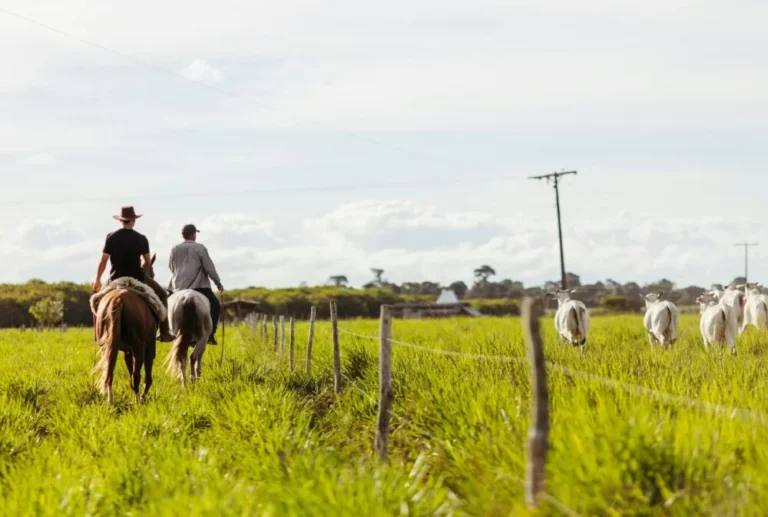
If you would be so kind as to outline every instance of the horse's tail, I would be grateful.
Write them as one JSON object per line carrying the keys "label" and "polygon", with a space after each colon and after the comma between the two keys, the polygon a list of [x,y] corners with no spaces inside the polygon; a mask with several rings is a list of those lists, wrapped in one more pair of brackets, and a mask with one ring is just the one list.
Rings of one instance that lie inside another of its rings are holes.
{"label": "horse's tail", "polygon": [[181,324],[179,327],[168,357],[168,369],[171,374],[179,380],[182,376],[182,370],[188,349],[192,346],[192,341],[197,329],[197,317],[195,304],[193,299],[185,299],[183,302]]}
{"label": "horse's tail", "polygon": [[123,301],[120,296],[113,296],[107,301],[107,305],[102,313],[98,315],[96,324],[100,332],[100,338],[98,343],[101,348],[101,358],[94,370],[101,370],[101,375],[97,386],[103,394],[111,385],[121,339],[121,328]]}

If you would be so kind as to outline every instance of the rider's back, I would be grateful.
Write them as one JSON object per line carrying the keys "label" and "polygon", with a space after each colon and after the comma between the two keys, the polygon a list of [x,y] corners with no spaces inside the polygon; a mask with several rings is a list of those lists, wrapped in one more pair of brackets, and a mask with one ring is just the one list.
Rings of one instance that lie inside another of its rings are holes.
{"label": "rider's back", "polygon": [[141,264],[141,256],[149,253],[149,244],[147,238],[135,230],[123,228],[116,231],[108,235],[105,243],[104,252],[109,254],[111,263],[110,280],[122,277],[131,277],[142,281],[144,276]]}

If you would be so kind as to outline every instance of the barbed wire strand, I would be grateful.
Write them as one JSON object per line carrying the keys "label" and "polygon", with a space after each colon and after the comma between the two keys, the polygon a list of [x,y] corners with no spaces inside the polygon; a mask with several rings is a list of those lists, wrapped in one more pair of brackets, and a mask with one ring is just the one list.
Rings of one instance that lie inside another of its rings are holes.
{"label": "barbed wire strand", "polygon": [[[612,379],[564,366],[550,361],[546,361],[546,366],[555,371],[576,377],[580,377],[613,388],[617,388],[638,395],[659,399],[663,401],[692,407],[721,416],[739,419],[746,422],[756,422],[762,425],[768,424],[768,415],[751,410],[714,403],[707,402],[638,385]],[[437,349],[413,344],[397,340],[390,339],[391,343],[415,350],[443,355],[508,362],[528,363],[527,359],[520,357],[483,354],[473,354],[455,351]],[[379,337],[356,334],[339,327],[340,332],[360,338],[379,341]]]}
{"label": "barbed wire strand", "polygon": [[576,512],[568,507],[566,505],[550,494],[544,491],[541,495],[545,499],[563,513],[569,517],[581,517],[581,515]]}

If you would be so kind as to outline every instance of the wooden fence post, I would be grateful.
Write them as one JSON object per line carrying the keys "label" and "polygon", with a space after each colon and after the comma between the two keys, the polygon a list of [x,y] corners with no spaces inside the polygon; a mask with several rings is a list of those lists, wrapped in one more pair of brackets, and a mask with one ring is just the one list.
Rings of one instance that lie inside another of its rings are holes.
{"label": "wooden fence post", "polygon": [[273,344],[273,352],[277,352],[278,350],[278,327],[277,318],[274,314],[272,317],[272,322]]}
{"label": "wooden fence post", "polygon": [[286,330],[285,322],[285,318],[282,314],[279,319],[280,327],[280,353],[283,354],[285,350]]}
{"label": "wooden fence post", "polygon": [[549,411],[549,403],[546,370],[539,321],[542,312],[541,301],[530,296],[523,299],[522,312],[524,330],[529,347],[529,356],[531,368],[532,421],[528,436],[527,465],[525,493],[526,502],[530,509],[537,505],[538,500],[544,489],[545,466],[549,443],[548,438],[550,426]]}
{"label": "wooden fence post", "polygon": [[252,313],[248,316],[248,322],[252,333],[255,333],[257,329],[257,322],[258,314]]}
{"label": "wooden fence post", "polygon": [[290,371],[293,372],[295,365],[295,319],[292,315],[290,318],[290,325],[289,348],[289,363]]}
{"label": "wooden fence post", "polygon": [[391,321],[390,310],[388,306],[382,305],[380,315],[380,356],[379,360],[380,378],[380,390],[379,409],[377,423],[377,429],[374,442],[374,449],[382,460],[386,460],[388,453],[388,440],[391,417],[391,411],[393,400],[392,375],[391,340]]}
{"label": "wooden fence post", "polygon": [[306,362],[306,373],[309,374],[311,370],[312,350],[313,341],[314,337],[314,331],[316,315],[316,307],[312,305],[310,314],[309,331],[308,341],[307,345]]}
{"label": "wooden fence post", "polygon": [[262,320],[262,340],[266,341],[268,336],[267,321],[268,316],[264,313]]}
{"label": "wooden fence post", "polygon": [[330,313],[332,329],[333,351],[334,366],[335,388],[336,394],[340,394],[342,390],[341,365],[340,348],[339,341],[338,326],[337,305],[335,301],[330,301]]}

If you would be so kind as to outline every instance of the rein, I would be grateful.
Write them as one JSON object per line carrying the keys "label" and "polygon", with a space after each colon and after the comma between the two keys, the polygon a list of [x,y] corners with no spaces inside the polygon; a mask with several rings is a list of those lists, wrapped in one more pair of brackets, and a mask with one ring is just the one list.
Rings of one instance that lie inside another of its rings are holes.
{"label": "rein", "polygon": [[[223,362],[224,357],[225,337],[225,328],[226,330],[225,322],[225,318],[223,317],[220,316],[220,320],[222,331],[221,353],[220,358],[220,366]],[[224,295],[223,290],[220,295],[220,303],[222,308],[221,313],[222,316],[224,315]]]}

